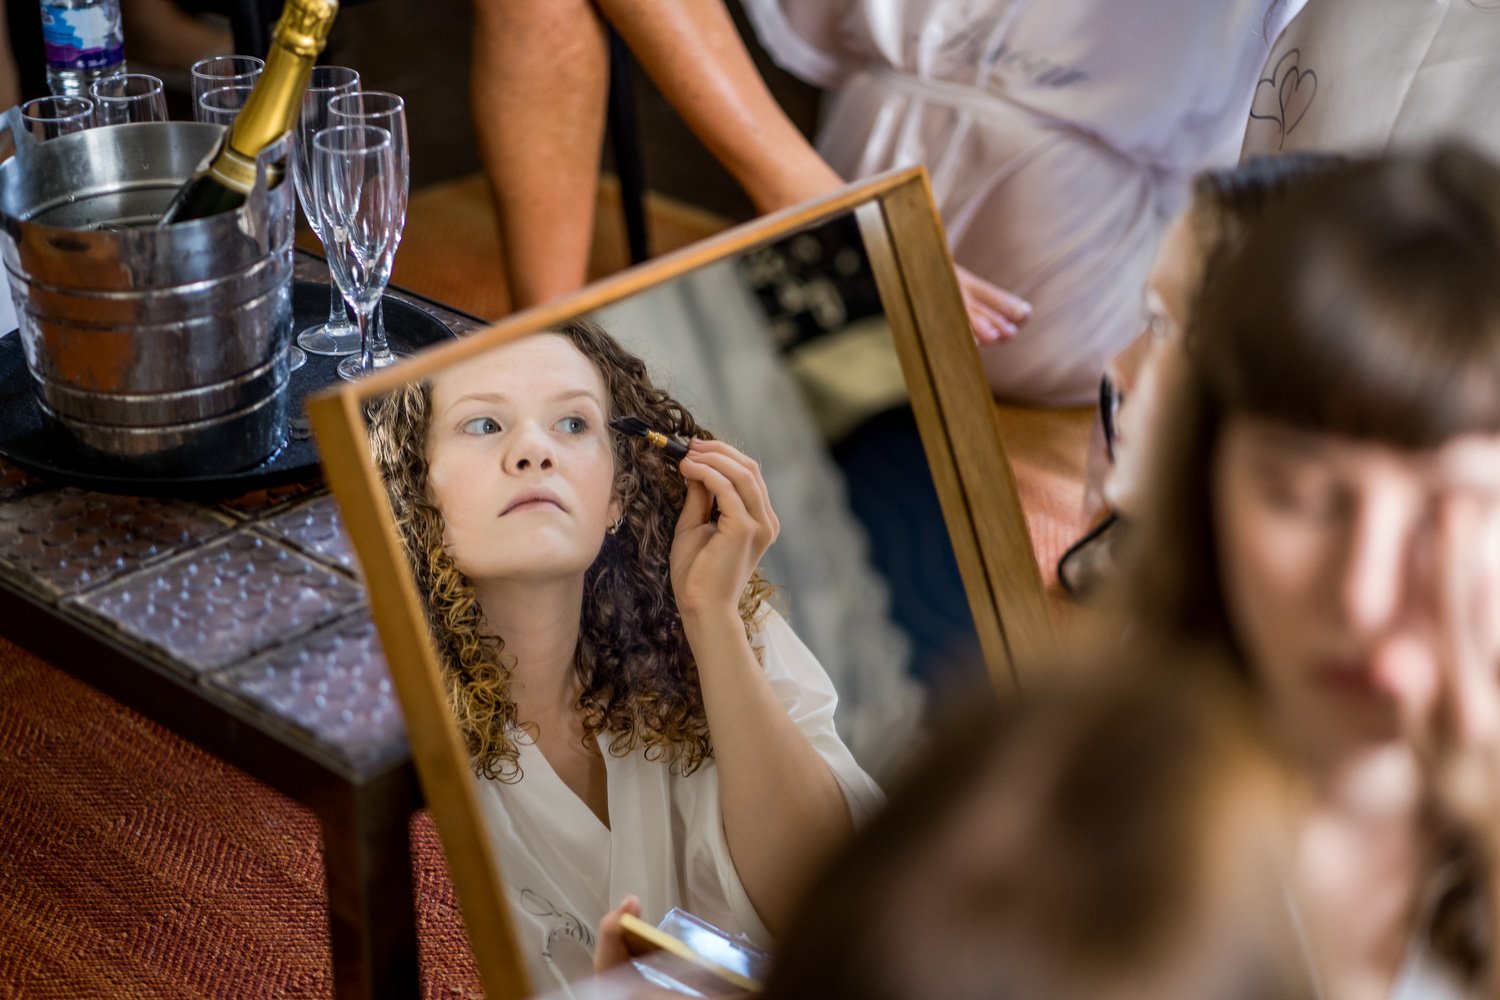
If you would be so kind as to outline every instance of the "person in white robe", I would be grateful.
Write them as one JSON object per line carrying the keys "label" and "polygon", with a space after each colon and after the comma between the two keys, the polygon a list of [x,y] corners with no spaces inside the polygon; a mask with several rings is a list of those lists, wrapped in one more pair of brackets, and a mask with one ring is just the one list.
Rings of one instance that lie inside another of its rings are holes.
{"label": "person in white robe", "polygon": [[747,0],[746,6],[762,43],[784,69],[836,93],[824,116],[816,148],[836,171],[849,179],[916,162],[927,165],[955,259],[981,278],[1026,298],[1035,311],[1016,337],[981,349],[989,384],[1000,397],[1051,405],[1078,405],[1093,401],[1105,363],[1142,329],[1145,275],[1166,226],[1185,202],[1188,178],[1202,168],[1233,163],[1259,71],[1285,21],[1301,7],[1301,0],[1144,0],[1126,5],[1088,0],[906,0],[863,4],[845,0]]}
{"label": "person in white robe", "polygon": [[[617,32],[665,98],[762,213],[776,211],[837,190],[845,181],[825,162],[781,108],[756,69],[723,0],[533,0],[519,5],[474,0],[474,61],[471,76],[476,135],[492,193],[504,253],[505,283],[512,308],[531,306],[582,287],[588,270],[610,71],[606,27]],[[958,277],[974,335],[984,343],[1014,336],[1031,309],[1023,300],[959,267]]]}
{"label": "person in white robe", "polygon": [[1487,0],[1311,0],[1280,37],[1260,76],[1244,133],[1243,157],[1309,150],[1370,154],[1422,145],[1444,138],[1462,139],[1500,157],[1500,7]]}
{"label": "person in white robe", "polygon": [[[815,659],[767,602],[772,590],[755,569],[780,528],[758,465],[706,432],[680,404],[650,382],[644,365],[597,325],[577,320],[488,351],[373,401],[369,413],[372,443],[443,668],[446,684],[511,896],[522,949],[536,987],[546,989],[590,973],[595,956],[618,953],[618,914],[630,911],[653,923],[678,906],[734,934],[768,946],[815,866],[880,802],[880,792],[834,732],[835,691]],[[675,455],[615,425],[624,416],[675,438]]]}
{"label": "person in white robe", "polygon": [[[719,927],[742,935],[758,948],[771,948],[773,941],[738,878],[721,822],[718,775],[712,759],[690,775],[676,774],[638,749],[625,756],[608,755],[607,738],[599,737],[608,775],[610,824],[605,827],[557,777],[534,742],[520,740],[523,779],[517,783],[481,780],[481,805],[498,843],[522,948],[532,966],[534,984],[538,989],[589,974],[599,921],[626,895],[635,895],[646,918],[654,923],[676,905]],[[879,790],[858,766],[833,731],[832,716],[837,698],[820,666],[782,618],[772,610],[756,638],[767,678],[782,705],[833,773],[858,823],[869,818],[880,799]]]}

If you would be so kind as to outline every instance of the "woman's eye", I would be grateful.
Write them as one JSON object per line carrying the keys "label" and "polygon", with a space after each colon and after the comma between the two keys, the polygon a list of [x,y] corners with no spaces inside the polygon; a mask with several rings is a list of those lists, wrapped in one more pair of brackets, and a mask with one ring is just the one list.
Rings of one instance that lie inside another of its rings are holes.
{"label": "woman's eye", "polygon": [[1295,475],[1287,476],[1272,476],[1264,482],[1265,494],[1272,504],[1282,510],[1294,515],[1319,520],[1327,520],[1335,517],[1347,510],[1352,502],[1346,492],[1335,484],[1316,480],[1309,481]]}
{"label": "woman's eye", "polygon": [[462,433],[473,435],[486,435],[498,433],[501,429],[499,423],[492,418],[487,417],[476,417],[464,422],[460,428]]}
{"label": "woman's eye", "polygon": [[558,421],[557,427],[566,433],[571,434],[582,434],[587,430],[588,426],[587,422],[581,417],[575,416],[569,416]]}

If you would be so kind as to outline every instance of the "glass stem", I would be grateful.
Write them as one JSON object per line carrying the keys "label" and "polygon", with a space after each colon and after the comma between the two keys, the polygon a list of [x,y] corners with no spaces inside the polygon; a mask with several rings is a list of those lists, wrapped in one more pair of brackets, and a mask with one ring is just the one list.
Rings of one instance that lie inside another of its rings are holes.
{"label": "glass stem", "polygon": [[373,311],[375,321],[373,325],[370,352],[372,363],[379,364],[388,362],[390,355],[383,319],[383,297],[377,301]]}
{"label": "glass stem", "polygon": [[340,329],[348,326],[348,318],[343,297],[336,282],[330,282],[330,289],[331,295],[329,316],[327,326],[332,329]]}
{"label": "glass stem", "polygon": [[375,347],[372,335],[372,310],[355,308],[356,322],[360,336],[360,371],[366,373],[372,372],[374,368]]}

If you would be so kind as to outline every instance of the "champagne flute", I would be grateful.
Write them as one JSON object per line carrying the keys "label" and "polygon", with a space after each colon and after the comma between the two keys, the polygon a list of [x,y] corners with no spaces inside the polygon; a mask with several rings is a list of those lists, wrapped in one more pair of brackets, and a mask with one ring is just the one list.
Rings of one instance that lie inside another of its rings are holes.
{"label": "champagne flute", "polygon": [[400,181],[393,140],[388,130],[371,125],[346,125],[320,130],[313,138],[311,173],[315,209],[319,214],[329,266],[345,302],[355,314],[361,341],[360,353],[339,362],[338,374],[349,381],[395,362],[396,358],[371,320],[388,281],[399,235]]}
{"label": "champagne flute", "polygon": [[225,86],[208,90],[198,97],[195,109],[195,117],[197,121],[231,127],[254,88],[249,85],[238,84]]}
{"label": "champagne flute", "polygon": [[[381,91],[360,91],[334,97],[329,100],[330,125],[366,124],[384,128],[391,133],[398,174],[398,215],[396,237],[399,244],[407,212],[410,174],[408,138],[404,99],[393,93]],[[380,338],[384,340],[386,336],[382,301],[377,307],[375,316]]]}
{"label": "champagne flute", "polygon": [[[326,258],[333,256],[312,197],[312,172],[313,140],[317,132],[329,126],[328,103],[334,97],[359,90],[360,75],[352,68],[333,66],[315,66],[302,99],[302,108],[296,136],[293,175],[299,202],[310,226],[323,244]],[[332,356],[353,354],[362,348],[358,329],[348,321],[344,300],[336,283],[330,282],[330,313],[327,322],[304,329],[297,334],[296,343],[309,353]]]}
{"label": "champagne flute", "polygon": [[128,73],[103,78],[90,84],[89,91],[95,103],[98,123],[104,125],[138,122],[168,122],[168,115],[163,84],[160,78],[148,74]]}
{"label": "champagne flute", "polygon": [[238,55],[226,55],[206,58],[195,62],[191,68],[192,84],[192,95],[195,118],[200,121],[212,120],[202,117],[202,98],[210,91],[228,87],[253,87],[264,68],[264,60],[254,56]]}
{"label": "champagne flute", "polygon": [[95,109],[92,100],[82,97],[50,96],[30,100],[21,105],[22,118],[26,129],[40,142],[92,127],[95,123]]}

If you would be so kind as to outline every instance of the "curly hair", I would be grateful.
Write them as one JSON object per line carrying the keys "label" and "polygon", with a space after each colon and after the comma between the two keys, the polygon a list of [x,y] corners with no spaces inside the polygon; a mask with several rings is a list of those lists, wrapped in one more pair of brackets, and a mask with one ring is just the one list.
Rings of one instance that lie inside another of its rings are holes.
{"label": "curly hair", "polygon": [[[620,757],[642,746],[648,759],[666,761],[676,772],[691,773],[713,754],[695,660],[684,633],[670,578],[670,549],[687,491],[685,481],[665,453],[639,439],[614,434],[614,494],[625,512],[585,575],[581,622],[573,667],[583,690],[575,705],[583,721],[585,742],[609,732],[609,753]],[[409,383],[366,404],[369,437],[444,673],[446,688],[476,774],[510,782],[522,777],[513,731],[525,727],[509,694],[513,660],[504,655],[504,638],[489,632],[472,582],[458,568],[444,541],[445,521],[429,490],[426,443],[431,419],[431,383]],[[596,324],[576,319],[547,332],[564,337],[593,363],[606,384],[608,419],[634,414],[653,428],[682,437],[712,438],[677,401],[650,381],[645,365]],[[758,627],[771,588],[756,572],[741,595],[738,608],[748,636]]]}

